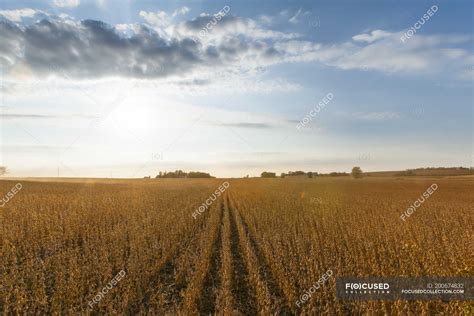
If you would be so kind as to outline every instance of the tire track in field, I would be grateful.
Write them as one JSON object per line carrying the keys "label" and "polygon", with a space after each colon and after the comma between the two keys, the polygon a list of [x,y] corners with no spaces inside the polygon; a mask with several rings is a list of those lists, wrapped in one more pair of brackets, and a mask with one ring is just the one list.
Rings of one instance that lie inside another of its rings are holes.
{"label": "tire track in field", "polygon": [[225,204],[226,200],[224,198],[224,204],[220,204],[223,212],[223,225],[221,231],[222,240],[221,261],[220,273],[221,277],[221,286],[217,297],[216,306],[219,314],[229,315],[233,313],[235,304],[234,301],[234,297],[232,289],[233,281],[233,267],[231,245],[230,226],[229,213]]}
{"label": "tire track in field", "polygon": [[[241,247],[245,247],[246,242],[248,245],[247,258],[254,256],[254,264],[258,265],[257,270],[257,283],[262,283],[260,293],[260,297],[264,293],[266,293],[265,303],[272,305],[269,307],[272,314],[285,315],[292,315],[292,313],[287,300],[282,289],[279,286],[262,251],[258,245],[256,239],[252,234],[247,224],[243,219],[232,200],[227,195],[227,204],[228,202],[230,212],[234,214],[233,219],[234,217],[237,228],[241,225]],[[249,270],[252,270],[251,264],[248,262],[252,260],[247,260],[247,266]],[[258,302],[262,310],[262,298],[260,298],[260,302]],[[262,311],[266,314],[269,310],[264,310]],[[257,295],[258,296],[259,289],[256,289]]]}
{"label": "tire track in field", "polygon": [[221,264],[222,254],[221,256],[222,244],[222,236],[221,232],[223,224],[223,212],[224,208],[222,199],[221,198],[217,209],[220,211],[218,225],[213,244],[210,258],[209,269],[205,277],[200,297],[197,303],[197,307],[199,314],[204,314],[208,315],[212,314],[216,314],[216,305],[217,297],[221,282],[221,277],[219,271]]}
{"label": "tire track in field", "polygon": [[245,315],[257,315],[257,306],[255,289],[250,285],[250,277],[244,258],[242,246],[239,242],[239,238],[237,226],[233,212],[229,204],[228,198],[226,196],[226,211],[229,217],[230,231],[230,245],[232,257],[233,270],[232,283],[232,292],[235,297],[235,308],[241,313]]}

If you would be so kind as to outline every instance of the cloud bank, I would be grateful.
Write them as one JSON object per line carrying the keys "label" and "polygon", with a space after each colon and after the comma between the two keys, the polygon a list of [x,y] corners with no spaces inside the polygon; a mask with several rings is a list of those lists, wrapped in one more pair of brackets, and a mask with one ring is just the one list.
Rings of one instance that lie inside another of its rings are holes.
{"label": "cloud bank", "polygon": [[[30,9],[0,11],[0,68],[7,76],[26,71],[39,76],[58,75],[81,79],[95,79],[107,77],[119,77],[145,79],[155,79],[171,77],[184,78],[198,78],[204,81],[221,73],[238,74],[273,65],[296,62],[306,63],[314,62],[345,70],[359,69],[402,74],[429,74],[444,73],[463,79],[472,79],[466,73],[474,59],[469,51],[460,47],[469,45],[471,38],[463,35],[417,35],[404,43],[400,41],[400,32],[377,30],[355,35],[349,40],[341,43],[325,44],[304,40],[302,35],[272,30],[255,20],[229,15],[222,17],[212,28],[204,38],[197,38],[197,33],[214,20],[212,15],[204,13],[194,19],[178,22],[174,21],[175,17],[187,14],[189,9],[184,7],[169,14],[163,11],[153,12],[140,11],[139,15],[143,18],[144,23],[111,25],[101,21],[91,20],[78,21],[66,15],[55,16]],[[58,1],[64,4],[74,4],[80,1]]]}

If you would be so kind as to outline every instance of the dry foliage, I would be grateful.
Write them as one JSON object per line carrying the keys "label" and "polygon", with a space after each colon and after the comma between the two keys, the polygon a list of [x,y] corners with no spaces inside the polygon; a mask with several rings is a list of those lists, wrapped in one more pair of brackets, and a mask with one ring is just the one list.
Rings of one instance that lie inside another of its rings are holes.
{"label": "dry foliage", "polygon": [[[0,312],[7,314],[85,314],[89,313],[148,314],[360,314],[370,312],[380,314],[469,314],[469,302],[414,301],[374,302],[336,300],[334,276],[472,276],[472,208],[474,204],[474,182],[469,179],[361,179],[250,179],[228,180],[231,187],[196,220],[191,215],[223,181],[218,179],[184,180],[89,181],[64,183],[54,182],[22,182],[24,188],[0,212]],[[439,187],[435,194],[404,223],[399,217],[435,180]],[[335,275],[299,308],[296,304],[297,299],[329,269]],[[127,275],[89,311],[88,302],[123,268]],[[6,192],[17,182],[1,181],[0,192]]]}

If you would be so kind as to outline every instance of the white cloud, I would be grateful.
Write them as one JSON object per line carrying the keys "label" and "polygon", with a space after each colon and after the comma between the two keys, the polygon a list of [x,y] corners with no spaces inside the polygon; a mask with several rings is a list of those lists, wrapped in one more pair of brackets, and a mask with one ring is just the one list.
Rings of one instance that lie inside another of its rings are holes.
{"label": "white cloud", "polygon": [[178,15],[184,15],[190,11],[190,9],[188,7],[184,6],[180,8],[175,10],[172,15],[174,17]]}
{"label": "white cloud", "polygon": [[54,0],[53,3],[55,6],[63,8],[69,8],[76,7],[80,4],[80,0]]}
{"label": "white cloud", "polygon": [[309,12],[307,11],[303,12],[301,8],[289,19],[289,22],[295,24],[299,22],[301,18],[309,14]]}
{"label": "white cloud", "polygon": [[391,73],[426,74],[432,74],[444,72],[457,72],[461,69],[465,68],[469,63],[469,59],[473,55],[463,49],[451,49],[450,46],[454,43],[468,43],[470,39],[464,36],[452,35],[418,35],[412,38],[410,43],[402,43],[400,40],[401,33],[385,33],[380,39],[370,43],[365,46],[350,49],[350,53],[335,61],[335,65],[343,69],[355,69],[366,68]]}
{"label": "white cloud", "polygon": [[30,8],[24,8],[26,9],[8,10],[0,10],[0,15],[4,16],[7,19],[13,22],[21,22],[23,18],[27,17],[30,18],[34,16],[39,12]]}
{"label": "white cloud", "polygon": [[171,24],[171,20],[168,15],[165,11],[149,12],[144,11],[140,11],[139,14],[147,23],[158,28],[165,28],[167,27]]}
{"label": "white cloud", "polygon": [[272,17],[268,15],[262,15],[258,16],[259,23],[260,22],[265,25],[271,25],[273,22],[273,17]]}
{"label": "white cloud", "polygon": [[471,40],[468,36],[460,35],[425,35],[417,34],[408,42],[403,43],[399,40],[403,32],[393,33],[382,31],[378,31],[367,34],[360,34],[353,37],[354,41],[324,45],[308,41],[294,40],[277,42],[274,47],[285,55],[284,60],[294,62],[309,62],[314,61],[342,69],[349,70],[354,69],[380,71],[385,73],[412,74],[418,75],[444,73],[456,76],[472,64],[473,56],[470,52],[462,48],[452,48],[453,45],[466,44]]}
{"label": "white cloud", "polygon": [[204,41],[214,41],[218,42],[227,38],[235,38],[239,35],[251,40],[259,40],[263,39],[280,40],[291,39],[301,37],[301,34],[293,33],[289,33],[272,30],[264,27],[256,21],[252,19],[243,18],[230,15],[223,16],[218,22],[214,21],[214,16],[204,13],[198,17],[191,20],[180,23],[173,28],[174,34],[176,36],[187,36],[196,37],[202,29],[206,29],[207,26],[212,25],[206,33],[206,36],[201,39]]}
{"label": "white cloud", "polygon": [[371,43],[380,39],[385,38],[391,35],[391,33],[383,31],[384,30],[374,30],[374,31],[367,33],[359,34],[352,37],[353,40],[357,42],[364,42]]}

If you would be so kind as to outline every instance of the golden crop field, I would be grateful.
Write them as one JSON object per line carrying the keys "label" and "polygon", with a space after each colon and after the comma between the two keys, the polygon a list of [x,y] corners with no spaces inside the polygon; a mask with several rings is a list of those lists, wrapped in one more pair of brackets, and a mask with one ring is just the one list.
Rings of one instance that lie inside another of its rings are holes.
{"label": "golden crop field", "polygon": [[[335,298],[335,276],[473,276],[473,232],[474,182],[472,178],[412,178],[354,179],[345,178],[286,179],[247,179],[85,180],[70,182],[43,182],[21,181],[22,188],[0,211],[0,311],[6,315],[73,314],[226,314],[264,315],[277,314],[346,315],[350,314],[427,315],[470,315],[471,306],[469,301],[345,301]],[[439,186],[436,192],[410,217],[402,221],[399,216],[434,182]],[[203,212],[192,215],[216,190],[226,180],[230,186]],[[302,294],[330,270],[330,277],[303,304],[297,304]],[[19,181],[0,181],[0,192],[7,192]],[[108,290],[102,295],[97,295],[105,286]]]}

